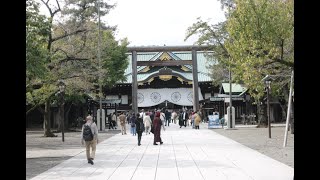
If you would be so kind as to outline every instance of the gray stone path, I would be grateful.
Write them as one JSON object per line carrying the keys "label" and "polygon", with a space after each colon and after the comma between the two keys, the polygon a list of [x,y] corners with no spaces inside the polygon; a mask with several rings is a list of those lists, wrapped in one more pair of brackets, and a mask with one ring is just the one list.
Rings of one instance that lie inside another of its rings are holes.
{"label": "gray stone path", "polygon": [[200,127],[200,131],[188,128],[180,128],[175,124],[171,124],[162,134],[164,145],[152,146],[153,136],[143,134],[141,146],[137,146],[137,137],[129,134],[125,135],[118,134],[98,144],[94,165],[88,164],[86,160],[84,151],[41,174],[31,179],[88,179],[121,180],[131,179],[178,180],[194,180],[203,179],[228,180],[232,179],[239,180],[292,180],[294,172],[293,168],[271,158],[208,129]]}

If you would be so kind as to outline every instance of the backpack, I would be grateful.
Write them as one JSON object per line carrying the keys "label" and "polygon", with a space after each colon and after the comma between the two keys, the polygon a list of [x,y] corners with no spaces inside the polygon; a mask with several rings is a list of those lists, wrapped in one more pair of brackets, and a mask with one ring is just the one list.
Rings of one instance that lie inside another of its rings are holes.
{"label": "backpack", "polygon": [[142,122],[140,122],[140,131],[143,131],[141,132],[145,131],[144,123]]}
{"label": "backpack", "polygon": [[85,124],[84,126],[83,133],[83,139],[86,141],[92,141],[93,140],[93,136],[91,128],[91,124],[90,126]]}
{"label": "backpack", "polygon": [[135,127],[135,121],[136,121],[135,117],[132,116],[130,119],[131,125],[131,127]]}

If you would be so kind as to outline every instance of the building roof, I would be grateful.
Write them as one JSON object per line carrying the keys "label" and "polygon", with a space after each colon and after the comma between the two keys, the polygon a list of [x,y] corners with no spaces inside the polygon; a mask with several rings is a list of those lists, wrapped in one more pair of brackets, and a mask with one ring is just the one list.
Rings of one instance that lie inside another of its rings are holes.
{"label": "building roof", "polygon": [[[240,84],[232,83],[232,93],[241,93],[247,90],[247,88],[246,88],[242,85]],[[230,91],[230,84],[228,83],[222,83],[220,94],[221,93],[223,89],[224,93],[229,93]]]}
{"label": "building roof", "polygon": [[[187,60],[192,60],[192,52],[148,52],[140,53],[138,51],[137,56],[137,61],[148,61],[171,60],[180,61]],[[209,75],[210,70],[206,67],[213,62],[209,61],[205,55],[207,52],[202,51],[198,51],[197,54],[198,77],[198,82],[208,82],[212,81],[211,77]],[[138,82],[141,82],[147,79],[148,77],[153,75],[159,72],[159,70],[157,71],[148,71],[146,66],[138,66],[137,69],[138,75],[137,73],[137,78]],[[173,73],[179,74],[189,81],[193,81],[192,70],[192,65],[182,65],[184,66],[184,70],[179,71],[173,68],[168,67],[168,69],[171,69]],[[127,78],[127,80],[120,83],[132,83],[132,57],[131,53],[128,53],[128,60],[129,64],[127,69],[125,71],[125,75]]]}

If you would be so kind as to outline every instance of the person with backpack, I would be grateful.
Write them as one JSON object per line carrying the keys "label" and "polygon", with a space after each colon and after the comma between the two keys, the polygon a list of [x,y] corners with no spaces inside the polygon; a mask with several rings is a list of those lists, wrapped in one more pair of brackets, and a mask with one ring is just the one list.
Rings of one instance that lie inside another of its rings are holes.
{"label": "person with backpack", "polygon": [[136,126],[135,121],[136,123],[136,118],[135,113],[132,113],[132,117],[131,115],[130,120],[131,132],[134,137],[136,134]]}
{"label": "person with backpack", "polygon": [[139,113],[137,115],[137,119],[135,123],[136,125],[136,131],[138,135],[138,146],[142,145],[141,144],[141,140],[142,134],[145,128],[144,129],[144,124],[142,119]]}
{"label": "person with backpack", "polygon": [[[85,141],[86,151],[86,155],[88,162],[89,163],[93,165],[94,164],[93,161],[95,157],[96,148],[96,144],[98,144],[98,129],[95,122],[93,122],[92,117],[90,115],[86,117],[86,123],[83,125],[81,135],[81,142],[83,146]],[[90,147],[91,149],[91,155],[90,152]]]}

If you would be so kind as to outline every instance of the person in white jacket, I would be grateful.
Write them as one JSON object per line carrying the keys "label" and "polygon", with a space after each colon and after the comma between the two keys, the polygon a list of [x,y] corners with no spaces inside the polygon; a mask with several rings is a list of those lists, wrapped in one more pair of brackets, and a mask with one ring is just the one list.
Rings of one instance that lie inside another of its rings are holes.
{"label": "person in white jacket", "polygon": [[165,122],[165,115],[164,110],[160,110],[160,120],[162,121],[162,125],[164,132],[165,130],[165,126],[164,128]]}
{"label": "person in white jacket", "polygon": [[146,113],[145,114],[143,120],[145,127],[146,136],[148,134],[150,134],[151,128],[151,119],[148,112]]}

